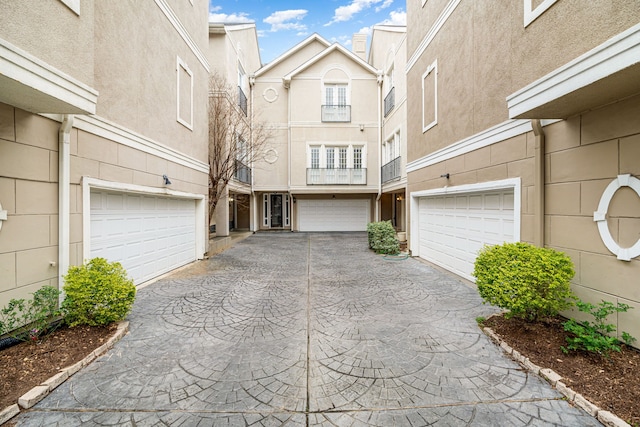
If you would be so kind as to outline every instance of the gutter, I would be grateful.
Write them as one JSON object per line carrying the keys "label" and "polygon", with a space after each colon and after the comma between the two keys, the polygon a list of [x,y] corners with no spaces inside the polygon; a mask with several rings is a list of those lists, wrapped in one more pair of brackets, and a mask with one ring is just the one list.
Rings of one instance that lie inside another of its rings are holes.
{"label": "gutter", "polygon": [[[59,187],[58,191],[59,195],[59,208],[58,269],[58,287],[61,291],[64,283],[63,277],[67,272],[70,262],[70,175],[70,133],[73,126],[73,115],[65,114],[61,123],[59,131],[59,175],[58,179]],[[88,215],[88,212],[83,212],[83,215]],[[61,293],[60,303],[63,297]]]}
{"label": "gutter", "polygon": [[544,225],[545,203],[545,135],[540,119],[532,119],[531,124],[535,138],[535,165],[534,188],[534,244],[540,247],[544,247],[545,223]]}

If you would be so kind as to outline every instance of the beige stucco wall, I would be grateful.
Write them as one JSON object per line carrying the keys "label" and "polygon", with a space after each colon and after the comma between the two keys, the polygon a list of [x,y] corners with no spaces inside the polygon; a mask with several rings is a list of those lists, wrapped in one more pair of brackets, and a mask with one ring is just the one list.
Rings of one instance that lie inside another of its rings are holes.
{"label": "beige stucco wall", "polygon": [[[640,9],[632,2],[619,2],[614,6],[607,0],[588,2],[560,1],[556,3],[525,29],[523,22],[523,2],[502,1],[462,1],[408,73],[408,86],[421,89],[421,76],[434,61],[438,59],[438,125],[422,134],[422,100],[418,89],[408,100],[408,116],[409,136],[419,142],[410,146],[408,154],[409,162],[504,121],[508,118],[506,97],[640,21]],[[423,17],[439,14],[443,3],[428,1],[422,9],[419,2],[408,2],[408,56],[411,57],[426,33],[427,24],[415,22],[414,12]],[[580,22],[580,25],[566,25],[566,22]],[[499,21],[500,31],[495,30]]]}
{"label": "beige stucco wall", "polygon": [[94,86],[94,0],[80,0],[80,17],[60,1],[22,0],[18,1],[8,0],[0,0],[0,37],[63,72],[91,87]]}
{"label": "beige stucco wall", "polygon": [[[207,145],[202,143],[207,138],[208,128],[201,124],[207,122],[207,93],[208,72],[183,40],[157,5],[152,2],[142,2],[134,8],[124,2],[97,2],[95,6],[95,30],[96,34],[95,47],[95,87],[100,93],[97,108],[98,115],[135,131],[161,143],[202,161],[207,160]],[[197,123],[192,130],[177,122],[177,87],[176,80],[177,56],[185,63],[193,74],[193,123]],[[202,52],[206,54],[208,43],[207,29],[186,28]],[[197,0],[187,16],[181,16],[187,25],[191,14],[207,14],[207,1]]]}
{"label": "beige stucco wall", "polygon": [[[58,286],[58,234],[58,134],[59,122],[0,103],[0,201],[3,210],[7,210],[8,217],[0,231],[0,307],[5,306],[11,298],[29,298],[31,293],[45,285]],[[73,128],[71,132],[70,243],[70,261],[73,266],[82,263],[83,222],[82,177],[91,177],[110,181],[162,188],[162,174],[167,173],[171,178],[173,190],[205,195],[207,191],[207,175],[107,139]]]}

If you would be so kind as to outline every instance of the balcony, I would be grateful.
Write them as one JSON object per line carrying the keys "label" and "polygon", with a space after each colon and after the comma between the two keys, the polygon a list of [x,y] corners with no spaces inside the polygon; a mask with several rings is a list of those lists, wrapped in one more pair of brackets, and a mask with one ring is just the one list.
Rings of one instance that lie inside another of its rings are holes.
{"label": "balcony", "polygon": [[247,115],[247,97],[239,85],[238,88],[238,105],[243,112],[246,117]]}
{"label": "balcony", "polygon": [[351,122],[351,105],[322,105],[322,122]]}
{"label": "balcony", "polygon": [[307,185],[366,185],[367,181],[367,172],[366,168],[355,169],[351,168],[336,169],[320,168],[307,168]]}
{"label": "balcony", "polygon": [[382,166],[381,170],[381,174],[382,184],[400,178],[401,172],[401,158],[400,156]]}
{"label": "balcony", "polygon": [[251,183],[251,168],[250,168],[240,161],[236,159],[235,164],[234,179],[242,183],[249,184]]}
{"label": "balcony", "polygon": [[395,105],[395,87],[392,87],[389,91],[384,100],[384,117],[386,117],[393,109]]}

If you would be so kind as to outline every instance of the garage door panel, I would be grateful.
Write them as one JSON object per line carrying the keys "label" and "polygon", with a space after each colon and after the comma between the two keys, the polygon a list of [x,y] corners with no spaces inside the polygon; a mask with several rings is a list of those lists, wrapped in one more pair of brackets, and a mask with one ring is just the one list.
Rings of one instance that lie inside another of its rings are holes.
{"label": "garage door panel", "polygon": [[103,257],[111,261],[118,261],[122,264],[136,285],[196,259],[195,228],[195,201],[186,199],[168,199],[162,197],[100,191],[92,191],[90,204],[91,208],[90,219],[90,257]]}
{"label": "garage door panel", "polygon": [[478,252],[486,244],[500,244],[506,241],[513,241],[515,221],[514,222],[513,189],[489,192],[464,194],[453,196],[441,196],[423,197],[418,200],[418,217],[420,234],[419,241],[420,256],[472,280],[473,264]]}
{"label": "garage door panel", "polygon": [[366,231],[366,227],[369,220],[369,200],[365,199],[357,199],[347,200],[341,199],[333,200],[321,200],[299,199],[297,203],[298,227],[300,231]]}

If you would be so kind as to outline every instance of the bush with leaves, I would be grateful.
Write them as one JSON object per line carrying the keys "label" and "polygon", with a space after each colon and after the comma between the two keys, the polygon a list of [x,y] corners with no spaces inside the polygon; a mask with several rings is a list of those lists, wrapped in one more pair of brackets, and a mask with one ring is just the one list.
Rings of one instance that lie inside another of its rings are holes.
{"label": "bush with leaves", "polygon": [[[577,299],[576,304],[579,311],[589,314],[594,318],[593,322],[586,321],[578,322],[574,319],[570,319],[563,323],[564,329],[572,335],[566,338],[568,345],[561,348],[563,352],[568,353],[570,349],[574,351],[583,350],[589,352],[596,353],[602,356],[608,357],[612,351],[620,352],[620,341],[614,337],[609,335],[616,331],[616,325],[605,323],[607,317],[614,313],[626,312],[632,307],[626,304],[620,303],[616,305],[608,301],[601,301],[598,306],[578,300]],[[624,342],[629,345],[636,339],[629,334],[623,331],[622,336]]]}
{"label": "bush with leaves", "polygon": [[547,317],[556,316],[560,311],[571,308],[573,296],[570,289],[570,281],[574,274],[573,264],[570,258],[563,253],[549,248],[542,248],[523,242],[516,242],[493,246],[487,246],[481,250],[476,260],[473,274],[476,278],[477,287],[483,301],[507,310],[505,317],[516,317],[528,321],[537,321]]}
{"label": "bush with leaves", "polygon": [[66,296],[62,304],[67,313],[65,320],[70,326],[83,325],[95,326],[107,324],[124,319],[131,309],[136,295],[136,289],[132,280],[128,279],[125,270],[119,262],[109,262],[103,258],[94,258],[84,265],[70,267],[68,273],[64,276],[65,284],[63,288]]}
{"label": "bush with leaves", "polygon": [[369,247],[379,254],[390,254],[394,255],[399,253],[400,249],[399,243],[397,239],[395,230],[390,221],[382,221],[380,222],[373,222],[368,224],[367,228],[369,243]]}
{"label": "bush with leaves", "polygon": [[51,332],[55,329],[53,322],[64,314],[58,307],[58,301],[60,294],[59,290],[50,286],[44,286],[32,294],[33,296],[32,300],[18,299],[11,299],[8,305],[0,311],[0,336],[7,334],[16,339],[26,341],[26,340],[37,341],[43,336]]}

